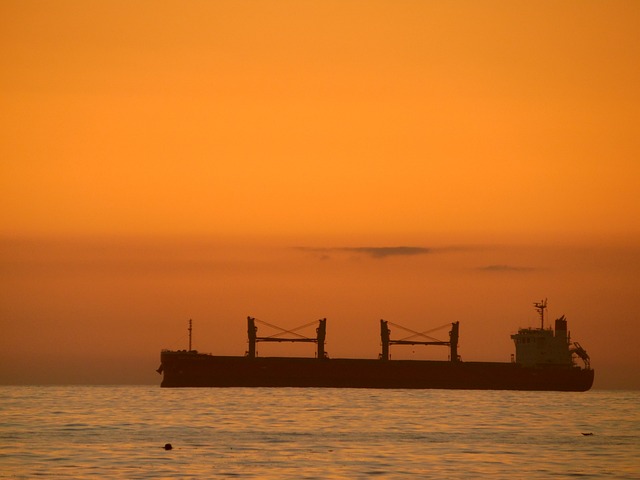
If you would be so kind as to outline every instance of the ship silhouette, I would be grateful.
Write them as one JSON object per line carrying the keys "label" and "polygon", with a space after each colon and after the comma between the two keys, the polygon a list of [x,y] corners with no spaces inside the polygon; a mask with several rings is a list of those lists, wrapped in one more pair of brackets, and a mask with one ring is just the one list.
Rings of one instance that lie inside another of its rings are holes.
{"label": "ship silhouette", "polygon": [[[160,387],[308,387],[353,388],[433,389],[520,390],[557,391],[587,391],[592,387],[594,375],[589,356],[579,343],[571,341],[564,315],[555,320],[555,328],[545,328],[544,319],[547,300],[534,303],[541,320],[540,328],[521,328],[511,337],[515,344],[515,354],[510,362],[463,362],[458,354],[459,322],[450,324],[449,339],[444,341],[428,336],[431,331],[418,332],[384,320],[380,320],[382,350],[378,359],[329,358],[325,350],[327,319],[319,319],[315,338],[308,338],[297,332],[307,325],[292,329],[285,329],[248,317],[247,322],[249,347],[245,356],[221,356],[196,352],[191,348],[192,322],[189,322],[189,350],[161,350],[161,366],[156,370],[164,376]],[[317,347],[315,358],[284,357],[258,357],[255,346],[260,342],[302,342],[315,343]],[[389,354],[391,345],[435,345],[449,347],[449,361],[419,360],[393,360]],[[269,336],[258,336],[257,322],[279,329],[279,333]],[[389,324],[411,333],[408,337],[392,340]],[[576,365],[577,357],[582,360],[583,366]]]}

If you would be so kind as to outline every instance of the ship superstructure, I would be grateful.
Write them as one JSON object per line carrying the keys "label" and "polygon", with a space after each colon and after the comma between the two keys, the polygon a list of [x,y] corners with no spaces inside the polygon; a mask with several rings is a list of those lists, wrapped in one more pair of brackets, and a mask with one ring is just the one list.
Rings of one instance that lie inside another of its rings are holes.
{"label": "ship superstructure", "polygon": [[547,300],[533,303],[540,317],[540,328],[522,328],[515,334],[511,336],[515,344],[515,363],[527,367],[546,366],[571,367],[575,365],[575,359],[574,354],[582,359],[586,369],[590,369],[590,358],[586,351],[576,342],[571,342],[570,335],[567,328],[567,321],[564,315],[555,320],[555,331],[550,328],[545,328],[545,310],[547,306]]}

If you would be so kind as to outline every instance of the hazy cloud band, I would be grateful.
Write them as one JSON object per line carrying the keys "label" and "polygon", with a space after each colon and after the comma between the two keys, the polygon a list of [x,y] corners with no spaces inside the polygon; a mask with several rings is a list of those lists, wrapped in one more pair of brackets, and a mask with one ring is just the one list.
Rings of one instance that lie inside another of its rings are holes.
{"label": "hazy cloud band", "polygon": [[324,248],[296,247],[300,250],[326,255],[333,253],[350,253],[359,254],[380,259],[395,256],[408,256],[423,255],[432,253],[433,249],[423,247],[409,246],[396,246],[394,247],[336,247]]}

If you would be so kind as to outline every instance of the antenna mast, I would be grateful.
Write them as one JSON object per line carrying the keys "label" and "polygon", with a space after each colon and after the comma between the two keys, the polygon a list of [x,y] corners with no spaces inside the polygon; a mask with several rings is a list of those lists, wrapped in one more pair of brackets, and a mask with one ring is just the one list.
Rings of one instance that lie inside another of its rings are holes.
{"label": "antenna mast", "polygon": [[190,319],[189,322],[189,326],[188,330],[189,334],[189,346],[188,351],[191,352],[192,350],[192,319]]}
{"label": "antenna mast", "polygon": [[538,302],[534,302],[534,305],[540,317],[541,323],[541,330],[544,329],[544,311],[547,307],[547,299],[542,300],[544,301]]}

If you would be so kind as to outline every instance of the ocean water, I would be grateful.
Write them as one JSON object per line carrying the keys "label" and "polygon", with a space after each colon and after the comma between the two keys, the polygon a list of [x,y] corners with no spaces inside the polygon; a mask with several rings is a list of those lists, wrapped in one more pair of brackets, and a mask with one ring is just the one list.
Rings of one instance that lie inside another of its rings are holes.
{"label": "ocean water", "polygon": [[[0,478],[74,478],[154,479],[159,478],[353,479],[480,478],[601,478],[640,479],[640,392],[598,391],[575,393],[422,390],[281,389],[164,389],[154,386],[0,386]],[[171,442],[173,450],[162,448]]]}

